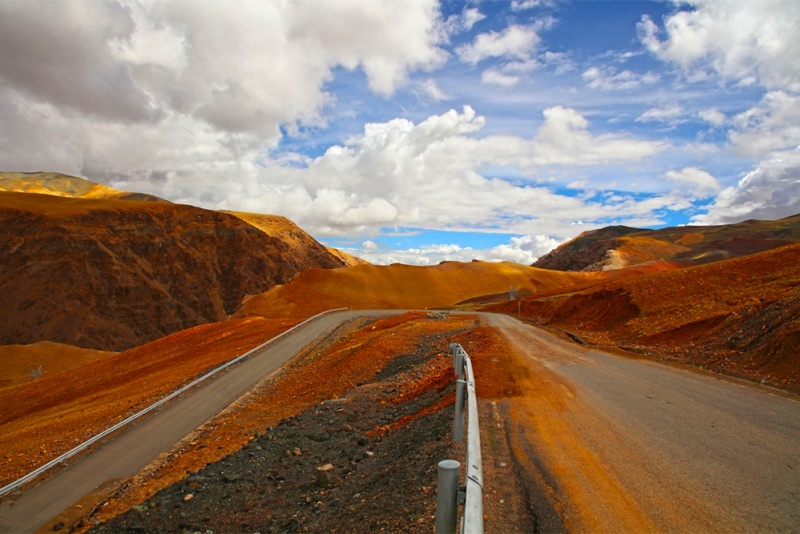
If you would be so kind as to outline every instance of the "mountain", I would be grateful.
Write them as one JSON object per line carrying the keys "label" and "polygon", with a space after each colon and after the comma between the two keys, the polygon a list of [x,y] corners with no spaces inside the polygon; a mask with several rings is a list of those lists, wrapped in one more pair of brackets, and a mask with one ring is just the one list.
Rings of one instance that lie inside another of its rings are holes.
{"label": "mountain", "polygon": [[686,265],[698,265],[760,252],[795,242],[800,241],[800,214],[775,221],[750,220],[730,225],[673,227],[656,230],[646,230],[621,226],[613,226],[583,233],[572,240],[561,245],[534,263],[535,267],[564,271],[596,271],[616,269],[657,260],[671,260]]}
{"label": "mountain", "polygon": [[107,186],[84,179],[58,173],[44,172],[25,173],[21,172],[0,172],[0,191],[36,193],[73,198],[84,198],[157,201],[166,202],[158,197],[142,193],[136,193],[120,191]]}
{"label": "mountain", "polygon": [[748,376],[800,392],[800,268],[800,242],[728,260],[634,277],[622,277],[578,291],[565,291],[560,295],[534,296],[495,308],[508,313],[520,313],[534,322],[571,333],[574,337],[603,346],[615,346],[730,374]]}
{"label": "mountain", "polygon": [[292,221],[285,217],[274,215],[239,212],[229,212],[270,236],[280,239],[294,249],[294,257],[310,263],[332,255],[341,260],[345,266],[349,266],[361,264],[368,264],[368,262],[337,250],[325,247],[315,240]]}
{"label": "mountain", "polygon": [[94,184],[59,177],[48,182],[51,191],[56,184],[76,198],[34,193],[0,192],[0,344],[30,344],[45,340],[98,350],[121,351],[196,325],[222,320],[236,312],[245,296],[259,294],[277,284],[283,284],[307,268],[338,268],[347,265],[310,237],[298,234],[286,241],[268,234],[234,215],[161,201],[129,200]]}

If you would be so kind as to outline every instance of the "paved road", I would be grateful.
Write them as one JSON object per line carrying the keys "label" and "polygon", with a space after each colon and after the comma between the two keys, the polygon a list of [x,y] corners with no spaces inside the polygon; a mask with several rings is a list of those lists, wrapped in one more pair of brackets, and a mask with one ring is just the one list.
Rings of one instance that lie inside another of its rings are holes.
{"label": "paved road", "polygon": [[[347,318],[351,312],[337,312],[322,317],[304,326],[202,386],[189,391],[183,397],[82,459],[47,481],[23,494],[13,505],[8,502],[0,503],[0,532],[32,532],[82,497],[110,480],[131,477],[157,457],[242,395],[262,378],[276,369],[324,332]],[[358,311],[351,315],[394,314],[398,311]]]}
{"label": "paved road", "polygon": [[548,487],[568,529],[582,531],[800,532],[800,404],[795,398],[757,386],[640,359],[621,357],[577,345],[506,316],[486,315],[491,324],[501,329],[522,354],[531,375],[526,379],[526,396],[512,401],[510,417],[518,429],[518,451],[526,451],[540,483]]}
{"label": "paved road", "polygon": [[[487,321],[499,328],[520,351],[530,376],[520,378],[524,396],[511,399],[510,415],[514,450],[527,457],[527,465],[561,514],[567,528],[580,531],[751,531],[800,531],[800,402],[764,389],[641,360],[620,357],[578,346],[505,316],[486,314]],[[234,400],[327,329],[347,317],[348,311],[321,318],[185,397],[20,497],[14,505],[0,504],[0,532],[30,532],[108,480],[130,477]],[[364,311],[357,314],[397,313]]]}

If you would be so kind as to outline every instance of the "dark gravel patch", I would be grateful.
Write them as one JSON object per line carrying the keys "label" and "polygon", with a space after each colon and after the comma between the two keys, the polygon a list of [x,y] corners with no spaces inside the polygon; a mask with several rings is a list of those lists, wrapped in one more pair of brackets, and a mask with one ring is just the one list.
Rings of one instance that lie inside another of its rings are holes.
{"label": "dark gravel patch", "polygon": [[[274,428],[267,428],[243,449],[195,473],[120,516],[94,528],[91,532],[381,532],[431,532],[434,524],[436,480],[436,465],[442,459],[459,456],[452,441],[452,405],[447,397],[454,397],[452,383],[441,391],[430,390],[418,397],[397,405],[391,402],[408,372],[417,372],[433,358],[443,349],[442,335],[421,340],[415,354],[398,356],[375,380],[349,391],[346,397],[325,401],[295,417],[283,420]],[[402,420],[402,425],[392,430],[375,430]]]}

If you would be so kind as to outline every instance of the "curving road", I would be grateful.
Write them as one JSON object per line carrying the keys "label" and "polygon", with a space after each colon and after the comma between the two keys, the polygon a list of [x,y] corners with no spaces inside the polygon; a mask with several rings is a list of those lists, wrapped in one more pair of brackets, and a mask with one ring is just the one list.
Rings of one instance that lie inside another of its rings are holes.
{"label": "curving road", "polygon": [[640,359],[617,356],[572,343],[506,316],[485,314],[490,324],[500,329],[518,351],[528,374],[522,378],[524,396],[510,400],[508,415],[514,445],[531,480],[544,487],[567,530],[633,532],[800,532],[800,404],[795,397],[755,385]]}
{"label": "curving road", "polygon": [[[523,394],[504,401],[509,437],[523,475],[549,500],[550,510],[558,510],[558,519],[539,524],[547,530],[646,532],[681,531],[781,532],[800,531],[800,405],[795,398],[755,386],[644,360],[622,357],[580,346],[504,315],[480,314],[493,326],[499,329],[516,349],[519,366],[513,367]],[[130,477],[237,398],[327,330],[348,317],[348,312],[339,312],[314,321],[201,387],[191,391],[167,407],[10,503],[0,503],[0,532],[32,532],[88,493],[110,480]],[[352,312],[357,315],[400,314],[400,310]]]}
{"label": "curving road", "polygon": [[326,315],[285,336],[259,353],[255,354],[204,385],[198,386],[133,428],[123,432],[107,444],[81,459],[58,474],[20,496],[13,504],[9,501],[0,504],[0,532],[32,532],[84,496],[109,481],[133,476],[157,457],[238,398],[264,377],[275,370],[322,334],[352,315],[379,315],[400,313],[396,311],[345,311]]}

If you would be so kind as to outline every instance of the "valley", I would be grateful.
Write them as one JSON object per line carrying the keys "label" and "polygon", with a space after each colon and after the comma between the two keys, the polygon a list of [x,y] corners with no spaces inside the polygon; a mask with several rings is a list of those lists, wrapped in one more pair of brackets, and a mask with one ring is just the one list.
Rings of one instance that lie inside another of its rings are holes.
{"label": "valley", "polygon": [[[434,266],[374,265],[318,243],[290,220],[277,216],[202,210],[49,173],[32,177],[8,172],[1,184],[0,341],[0,487],[10,482],[201,375],[320,312],[342,307],[222,374],[34,484],[0,500],[0,531],[66,530],[108,532],[154,530],[300,532],[375,530],[429,532],[433,524],[436,461],[463,454],[463,445],[452,443],[453,375],[446,344],[460,342],[473,358],[484,442],[486,531],[628,531],[796,529],[800,523],[795,459],[800,455],[800,289],[798,217],[717,227],[647,231],[615,227],[582,235],[531,266],[505,262],[444,262]],[[331,463],[333,476],[323,487],[315,483],[316,468]]]}

